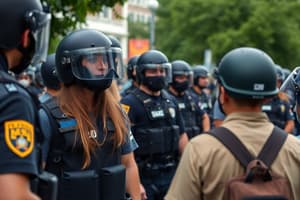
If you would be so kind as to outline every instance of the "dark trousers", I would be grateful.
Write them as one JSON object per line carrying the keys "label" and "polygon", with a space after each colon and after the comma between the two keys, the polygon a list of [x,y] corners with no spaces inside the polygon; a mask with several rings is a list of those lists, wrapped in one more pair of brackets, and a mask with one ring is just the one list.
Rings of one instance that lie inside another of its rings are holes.
{"label": "dark trousers", "polygon": [[141,175],[141,181],[146,191],[147,196],[149,200],[163,200],[163,199],[167,192],[171,182],[176,170],[176,169],[175,165],[173,168],[166,170],[156,170],[152,172],[143,172],[139,175]]}

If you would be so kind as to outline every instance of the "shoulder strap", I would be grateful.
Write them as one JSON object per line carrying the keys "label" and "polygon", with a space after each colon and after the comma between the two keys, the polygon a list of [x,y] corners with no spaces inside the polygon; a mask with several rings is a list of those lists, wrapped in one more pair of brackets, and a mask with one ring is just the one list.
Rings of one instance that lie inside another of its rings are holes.
{"label": "shoulder strap", "polygon": [[263,161],[266,166],[270,167],[273,162],[276,158],[281,148],[285,142],[287,138],[288,134],[281,129],[276,126],[275,125],[271,135],[268,139],[266,143],[264,145],[257,158]]}
{"label": "shoulder strap", "polygon": [[210,131],[211,135],[218,139],[234,156],[237,160],[239,160],[242,165],[246,168],[249,162],[253,160],[254,158],[249,152],[247,149],[241,142],[231,131],[224,127],[219,127],[211,130]]}
{"label": "shoulder strap", "polygon": [[[220,127],[213,129],[210,131],[211,135],[217,138],[235,157],[235,158],[239,160],[242,165],[246,168],[249,162],[254,159],[254,158],[246,148],[241,142],[231,131],[224,127]],[[287,137],[287,133],[275,126],[271,134],[264,145],[257,158],[264,162],[266,166],[270,167],[273,161],[274,161],[278,154]]]}

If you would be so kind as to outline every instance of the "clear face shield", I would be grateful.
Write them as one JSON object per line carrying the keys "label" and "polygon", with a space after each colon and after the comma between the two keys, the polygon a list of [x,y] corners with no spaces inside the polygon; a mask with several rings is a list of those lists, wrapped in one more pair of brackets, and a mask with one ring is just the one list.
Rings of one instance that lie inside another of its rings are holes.
{"label": "clear face shield", "polygon": [[116,72],[118,76],[117,78],[121,80],[124,78],[125,71],[125,67],[123,62],[122,53],[122,49],[117,47],[111,47],[112,54],[112,58],[114,66],[115,72]]}
{"label": "clear face shield", "polygon": [[175,71],[177,72],[173,72],[173,76],[175,77],[176,76],[183,76],[187,77],[187,81],[189,82],[189,87],[192,87],[193,83],[193,72],[191,71]]}
{"label": "clear face shield", "polygon": [[300,123],[300,118],[299,120],[300,113],[300,109],[298,108],[300,105],[300,67],[296,67],[290,74],[283,83],[280,88],[280,90],[288,95],[290,102],[290,103],[293,107],[293,109],[296,113],[298,122]]}
{"label": "clear face shield", "polygon": [[88,48],[76,50],[68,52],[71,59],[70,61],[71,65],[72,72],[75,77],[80,80],[90,80],[94,81],[107,79],[118,78],[118,75],[115,70],[115,67],[111,49],[100,47],[98,48]]}
{"label": "clear face shield", "polygon": [[163,69],[165,73],[165,78],[166,84],[171,83],[172,81],[172,77],[171,64],[169,63],[164,63],[162,64],[145,64],[143,65],[145,69]]}
{"label": "clear face shield", "polygon": [[26,20],[28,24],[31,31],[31,33],[35,42],[35,51],[32,59],[31,62],[32,65],[35,65],[46,60],[48,50],[49,42],[50,30],[51,14],[40,11],[34,10],[35,11],[31,11],[26,14]]}

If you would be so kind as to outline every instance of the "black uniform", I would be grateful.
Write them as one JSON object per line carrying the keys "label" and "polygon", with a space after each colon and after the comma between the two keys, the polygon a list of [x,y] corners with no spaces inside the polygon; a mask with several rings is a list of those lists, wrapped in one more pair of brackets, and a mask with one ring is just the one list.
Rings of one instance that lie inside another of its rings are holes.
{"label": "black uniform", "polygon": [[31,175],[37,175],[38,171],[38,166],[35,142],[36,141],[35,134],[36,133],[35,129],[36,119],[35,106],[31,97],[24,88],[21,87],[12,77],[7,74],[8,68],[5,58],[0,53],[0,125],[0,153],[1,157],[0,162],[0,174],[13,173],[23,173]]}
{"label": "black uniform", "polygon": [[282,100],[277,96],[275,96],[269,101],[265,103],[262,107],[262,111],[264,111],[268,116],[271,122],[275,125],[283,129],[284,129],[287,121],[290,120],[294,120],[293,114],[290,108],[290,104],[289,103]]}
{"label": "black uniform", "polygon": [[[137,146],[133,136],[128,136],[127,141],[122,147],[113,152],[113,141],[107,140],[104,145],[97,149],[95,154],[92,154],[91,163],[86,169],[82,170],[83,158],[84,160],[82,145],[75,133],[77,123],[75,119],[66,117],[60,110],[54,97],[51,97],[42,104],[42,107],[39,113],[40,120],[44,122],[44,124],[42,128],[43,132],[49,132],[44,135],[50,135],[48,141],[48,145],[44,145],[44,151],[48,151],[46,159],[46,170],[53,173],[59,177],[60,182],[59,186],[58,199],[71,199],[75,200],[84,199],[112,199],[119,198],[119,194],[124,190],[125,180],[125,169],[120,168],[121,159],[121,155],[129,153],[135,150]],[[91,138],[97,138],[100,144],[104,140],[102,120],[98,118],[97,123],[98,130],[89,132]],[[113,123],[107,119],[108,134],[107,138],[110,138],[114,132],[114,128]],[[114,172],[110,174],[104,171],[108,169]]]}
{"label": "black uniform", "polygon": [[[209,115],[210,121],[211,123],[213,120],[213,108],[212,99],[209,95],[202,91],[201,94],[199,94],[192,88],[190,91],[194,100],[197,102],[198,102],[198,106],[203,110]],[[212,123],[211,124],[212,126]]]}
{"label": "black uniform", "polygon": [[162,199],[168,188],[175,171],[177,164],[177,158],[179,135],[180,134],[185,132],[183,120],[178,108],[176,101],[173,97],[169,95],[166,91],[162,90],[160,96],[151,96],[140,90],[135,90],[135,92],[128,95],[121,100],[122,106],[127,112],[132,124],[132,132],[139,146],[135,153],[136,160],[140,171],[141,181],[145,188],[147,193],[148,199]]}
{"label": "black uniform", "polygon": [[185,91],[183,95],[181,96],[177,96],[173,95],[169,90],[169,94],[173,96],[176,98],[180,112],[181,112],[184,122],[185,130],[189,138],[191,138],[201,133],[202,133],[203,129],[202,124],[202,120],[203,116],[205,113],[198,105],[192,97],[189,91]]}

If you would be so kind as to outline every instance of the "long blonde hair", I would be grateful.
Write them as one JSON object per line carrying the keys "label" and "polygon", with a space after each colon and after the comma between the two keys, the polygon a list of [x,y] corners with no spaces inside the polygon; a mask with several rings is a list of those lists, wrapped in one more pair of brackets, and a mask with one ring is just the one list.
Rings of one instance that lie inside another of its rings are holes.
{"label": "long blonde hair", "polygon": [[[89,165],[91,161],[91,154],[104,143],[106,139],[113,139],[114,149],[119,147],[124,144],[126,135],[128,132],[128,127],[125,125],[128,124],[128,119],[126,115],[122,111],[119,103],[120,97],[115,81],[114,80],[110,87],[99,94],[94,94],[93,99],[91,106],[88,101],[84,98],[86,94],[81,86],[75,84],[67,87],[63,86],[58,96],[59,105],[64,114],[75,119],[77,123],[77,127],[76,138],[79,135],[81,141],[83,146],[84,154],[84,158],[83,169]],[[99,116],[101,120],[102,118],[104,137],[104,141],[100,144],[94,139],[89,138],[88,133],[92,130],[97,130],[96,120]],[[106,119],[110,118],[114,124],[115,132],[111,138],[107,138],[107,128]],[[91,111],[90,109],[92,105],[93,111],[94,116],[91,118]]]}

